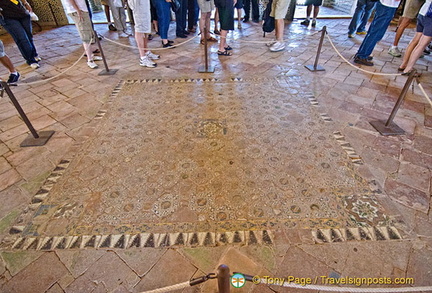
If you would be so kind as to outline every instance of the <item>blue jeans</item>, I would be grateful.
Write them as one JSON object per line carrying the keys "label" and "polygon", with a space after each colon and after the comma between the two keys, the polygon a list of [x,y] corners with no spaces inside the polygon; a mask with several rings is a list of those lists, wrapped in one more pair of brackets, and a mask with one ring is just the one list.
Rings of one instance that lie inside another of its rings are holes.
{"label": "blue jeans", "polygon": [[188,1],[189,0],[179,0],[180,4],[180,7],[176,13],[175,12],[176,18],[176,34],[179,35],[183,35],[186,30],[187,13]]}
{"label": "blue jeans", "polygon": [[171,6],[170,2],[166,2],[165,0],[154,0],[154,6],[155,6],[158,18],[158,31],[160,35],[161,39],[168,39],[168,33],[169,27],[171,20]]}
{"label": "blue jeans", "polygon": [[369,57],[377,43],[382,39],[394,15],[397,8],[390,7],[382,5],[381,2],[377,2],[376,6],[376,10],[374,18],[369,28],[368,32],[363,41],[356,55],[358,57],[363,59]]}
{"label": "blue jeans", "polygon": [[38,55],[34,43],[33,44],[32,27],[30,17],[29,15],[20,19],[11,19],[0,16],[0,23],[5,29],[13,38],[27,64],[38,63],[34,58]]}
{"label": "blue jeans", "polygon": [[348,34],[353,34],[357,31],[358,32],[362,32],[366,31],[365,27],[370,17],[372,12],[375,7],[376,2],[373,2],[369,0],[358,0],[357,2],[357,6],[352,19],[349,25],[348,30]]}

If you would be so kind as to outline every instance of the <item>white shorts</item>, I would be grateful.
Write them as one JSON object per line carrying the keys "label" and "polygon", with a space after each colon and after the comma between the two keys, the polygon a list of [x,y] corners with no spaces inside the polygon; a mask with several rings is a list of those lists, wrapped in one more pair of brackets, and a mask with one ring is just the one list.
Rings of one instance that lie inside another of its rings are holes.
{"label": "white shorts", "polygon": [[132,9],[134,21],[135,23],[135,31],[139,33],[146,33],[150,34],[151,32],[151,21],[150,4],[150,0],[128,0],[129,7]]}
{"label": "white shorts", "polygon": [[215,5],[214,4],[214,0],[206,1],[208,0],[198,0],[198,5],[202,13],[206,13],[210,12],[214,9]]}

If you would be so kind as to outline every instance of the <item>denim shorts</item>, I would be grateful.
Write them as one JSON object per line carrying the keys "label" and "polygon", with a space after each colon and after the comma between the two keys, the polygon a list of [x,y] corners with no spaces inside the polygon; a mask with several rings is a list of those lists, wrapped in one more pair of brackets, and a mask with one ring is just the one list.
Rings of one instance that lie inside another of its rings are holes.
{"label": "denim shorts", "polygon": [[0,58],[6,56],[5,52],[4,51],[4,46],[2,41],[0,39]]}
{"label": "denim shorts", "polygon": [[416,31],[419,32],[424,33],[422,34],[428,37],[432,37],[432,18],[430,17],[424,16],[420,14],[419,13],[417,20],[417,24]]}

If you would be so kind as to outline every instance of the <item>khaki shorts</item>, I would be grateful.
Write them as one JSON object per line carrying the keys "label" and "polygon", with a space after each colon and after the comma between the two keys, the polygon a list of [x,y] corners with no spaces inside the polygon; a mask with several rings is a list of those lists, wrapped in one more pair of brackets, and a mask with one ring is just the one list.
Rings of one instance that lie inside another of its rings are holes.
{"label": "khaki shorts", "polygon": [[425,2],[425,0],[407,0],[402,16],[408,18],[412,19],[416,18],[417,15],[420,9]]}
{"label": "khaki shorts", "polygon": [[272,3],[272,9],[270,15],[270,16],[275,18],[276,19],[284,19],[287,13],[290,1],[291,0],[274,0]]}
{"label": "khaki shorts", "polygon": [[83,43],[87,43],[88,44],[92,42],[94,33],[89,15],[89,13],[87,12],[82,11],[83,21],[80,21],[79,17],[77,12],[71,13],[69,14],[70,16],[73,20]]}
{"label": "khaki shorts", "polygon": [[215,5],[214,4],[214,0],[206,1],[208,0],[198,0],[198,5],[202,13],[206,13],[210,12],[214,9]]}

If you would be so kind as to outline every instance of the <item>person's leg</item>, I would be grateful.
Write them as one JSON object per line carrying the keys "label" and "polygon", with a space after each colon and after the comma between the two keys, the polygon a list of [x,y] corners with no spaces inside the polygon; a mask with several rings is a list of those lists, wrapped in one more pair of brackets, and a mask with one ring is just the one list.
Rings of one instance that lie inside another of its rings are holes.
{"label": "person's leg", "polygon": [[405,53],[403,57],[402,63],[400,66],[401,69],[405,69],[414,50],[417,46],[423,34],[422,32],[417,32],[414,36],[413,38],[406,49]]}
{"label": "person's leg", "polygon": [[238,8],[237,11],[237,15],[238,29],[241,29],[242,28],[241,21],[242,17],[242,13],[243,9],[242,8]]}
{"label": "person's leg", "polygon": [[169,44],[168,39],[168,31],[171,17],[170,12],[170,3],[165,1],[166,0],[155,0],[155,6],[157,11],[158,19],[158,31],[162,40],[163,45],[165,45]]}
{"label": "person's leg", "polygon": [[106,17],[108,23],[111,23],[111,18],[109,5],[104,5],[104,10]]}
{"label": "person's leg", "polygon": [[30,16],[26,16],[28,17],[21,18],[20,21],[23,28],[27,36],[28,41],[30,46],[33,58],[37,61],[39,61],[35,58],[39,56],[38,55],[36,47],[33,40],[32,27]]}
{"label": "person's leg", "polygon": [[214,33],[216,34],[220,34],[220,32],[218,28],[219,26],[219,12],[218,8],[215,8],[214,23]]}
{"label": "person's leg", "polygon": [[358,0],[356,8],[351,21],[348,27],[348,34],[349,36],[354,34],[357,29],[359,23],[361,18],[364,13],[365,8],[366,4],[365,5],[366,0]]}
{"label": "person's leg", "polygon": [[366,33],[366,26],[375,7],[376,2],[373,2],[369,0],[366,0],[366,2],[363,15],[362,14],[360,25],[356,28],[357,33],[364,34]]}
{"label": "person's leg", "polygon": [[0,16],[0,23],[10,35],[11,35],[23,57],[29,65],[38,62],[34,58],[34,49],[28,38],[28,36],[21,23],[19,20],[11,19],[6,19]]}
{"label": "person's leg", "polygon": [[311,4],[307,6],[306,13],[306,19],[310,20],[309,19],[312,11],[312,6],[314,5]]}
{"label": "person's leg", "polygon": [[16,70],[14,66],[9,57],[5,54],[4,50],[4,46],[2,41],[0,39],[0,61],[3,65],[4,66],[8,69],[10,73],[15,72],[16,72]]}
{"label": "person's leg", "polygon": [[244,4],[242,5],[244,5],[243,9],[244,7],[244,12],[245,12],[243,20],[244,22],[248,22],[250,17],[251,4],[251,0],[244,0]]}
{"label": "person's leg", "polygon": [[175,11],[176,19],[176,36],[182,38],[186,38],[185,32],[186,28],[186,24],[187,6],[187,0],[179,0],[180,2],[180,6],[176,13]]}
{"label": "person's leg", "polygon": [[316,20],[319,13],[320,7],[320,5],[314,5],[313,8],[313,17],[311,26],[314,27],[316,26]]}
{"label": "person's leg", "polygon": [[393,43],[394,44],[392,45],[397,47],[400,40],[402,36],[404,31],[408,26],[410,24],[411,20],[410,18],[402,17],[401,16],[401,20],[399,25],[396,31],[395,38]]}
{"label": "person's leg", "polygon": [[[413,67],[422,54],[425,49],[432,40],[432,37],[427,37],[429,36],[422,35],[417,45],[412,51],[411,55],[405,68],[404,73],[406,73],[413,69]],[[403,68],[402,65],[401,68]]]}
{"label": "person's leg", "polygon": [[276,40],[279,42],[283,42],[284,26],[284,19],[275,19],[275,32]]}
{"label": "person's leg", "polygon": [[370,56],[373,50],[377,43],[381,40],[385,33],[394,15],[396,8],[385,6],[379,2],[377,2],[376,11],[375,16],[369,28],[368,32],[355,56],[361,59],[365,59]]}
{"label": "person's leg", "polygon": [[259,9],[258,0],[251,0],[252,12],[252,21],[257,23],[258,21],[259,23]]}
{"label": "person's leg", "polygon": [[225,47],[227,46],[226,43],[226,39],[228,32],[229,31],[221,29],[220,32],[220,37],[221,35],[219,42],[219,50],[220,52],[224,52],[226,51]]}

